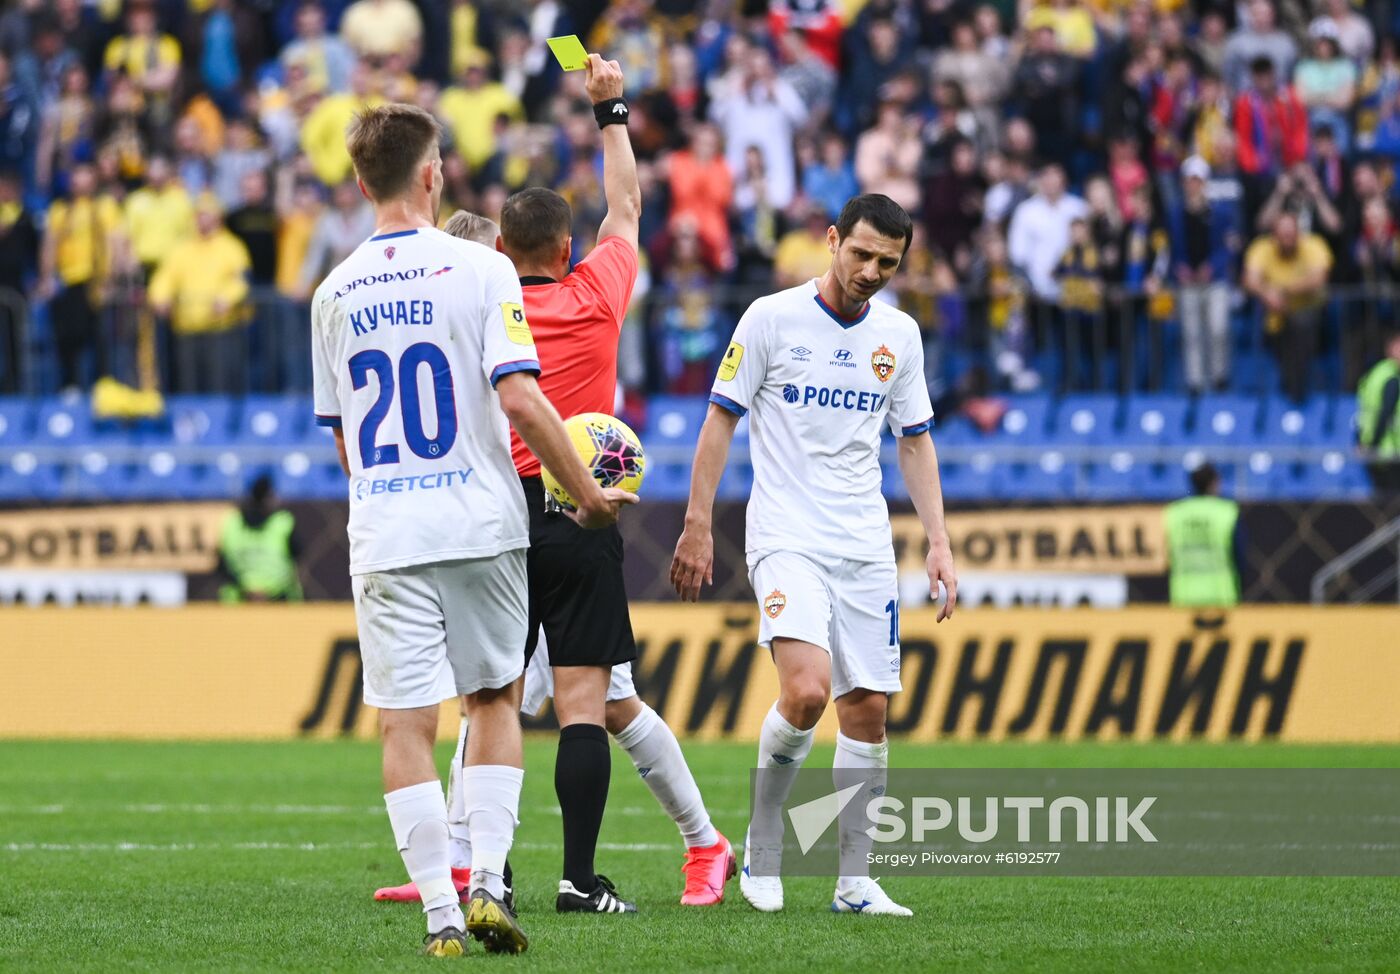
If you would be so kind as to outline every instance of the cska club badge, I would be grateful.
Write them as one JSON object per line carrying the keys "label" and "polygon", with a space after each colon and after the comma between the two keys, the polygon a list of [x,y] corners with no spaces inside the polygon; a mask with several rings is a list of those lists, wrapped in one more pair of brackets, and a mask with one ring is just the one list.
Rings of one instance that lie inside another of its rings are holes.
{"label": "cska club badge", "polygon": [[872,355],[871,362],[874,373],[881,382],[887,382],[894,373],[896,366],[896,358],[886,345],[881,345]]}
{"label": "cska club badge", "polygon": [[384,253],[386,259],[393,259],[397,249],[391,245],[385,248]]}
{"label": "cska club badge", "polygon": [[763,610],[770,618],[775,619],[782,613],[787,604],[786,596],[780,591],[776,589],[763,600]]}

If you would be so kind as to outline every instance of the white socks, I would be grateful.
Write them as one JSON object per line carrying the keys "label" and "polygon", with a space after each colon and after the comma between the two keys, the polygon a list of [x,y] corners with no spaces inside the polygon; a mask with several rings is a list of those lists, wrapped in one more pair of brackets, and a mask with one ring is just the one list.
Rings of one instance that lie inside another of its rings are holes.
{"label": "white socks", "polygon": [[466,820],[465,793],[461,783],[465,747],[468,730],[468,720],[464,715],[461,719],[457,747],[450,766],[447,785],[448,825],[451,839],[450,846],[451,867],[455,869],[470,869],[472,862],[471,840]]}
{"label": "white socks", "polygon": [[504,896],[504,868],[518,821],[518,812],[523,773],[522,769],[500,765],[475,765],[462,768],[461,787],[464,797],[464,817],[468,826],[472,860],[472,888],[483,887],[494,897]]}
{"label": "white socks", "polygon": [[436,933],[448,926],[465,929],[465,924],[451,876],[448,851],[449,839],[446,804],[440,782],[435,780],[399,789],[384,795],[385,802],[396,843],[409,876],[418,887],[427,916],[429,933]]}
{"label": "white socks", "polygon": [[640,713],[627,727],[613,737],[616,743],[627,752],[645,783],[661,806],[676,824],[688,848],[707,848],[718,842],[718,835],[712,824],[699,790],[673,732],[651,707],[643,703]]}
{"label": "white socks", "polygon": [[[751,843],[765,854],[780,858],[782,829],[781,810],[793,784],[796,770],[800,768],[812,749],[815,729],[797,729],[781,716],[775,702],[764,719],[760,736],[757,767],[793,773],[771,773],[760,776],[754,810],[754,818],[746,844],[746,860],[753,865],[754,853],[747,848]],[[776,873],[777,858],[759,867],[756,872]]]}
{"label": "white socks", "polygon": [[838,791],[859,781],[867,785],[866,790],[845,806],[839,816],[840,857],[843,865],[861,867],[856,874],[839,876],[837,889],[850,889],[855,881],[869,876],[869,855],[874,843],[866,831],[865,809],[869,800],[884,793],[888,766],[888,742],[872,743],[857,741],[838,732],[833,768],[833,782]]}

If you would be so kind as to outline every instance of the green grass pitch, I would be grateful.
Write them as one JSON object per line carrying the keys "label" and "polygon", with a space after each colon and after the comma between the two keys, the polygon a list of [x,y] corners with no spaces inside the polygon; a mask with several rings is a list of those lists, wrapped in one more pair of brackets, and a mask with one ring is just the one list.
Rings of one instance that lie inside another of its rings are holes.
{"label": "green grass pitch", "polygon": [[[614,749],[614,778],[598,864],[642,910],[636,917],[560,917],[552,911],[559,860],[559,823],[552,790],[553,740],[529,741],[522,822],[512,857],[531,949],[521,957],[487,957],[476,944],[466,960],[454,962],[413,956],[423,932],[416,908],[371,902],[374,887],[403,881],[380,796],[376,745],[349,741],[254,744],[0,742],[0,971],[375,971],[460,963],[534,971],[733,970],[737,971],[928,970],[1048,972],[1129,971],[1394,971],[1400,968],[1400,879],[898,878],[887,887],[917,913],[912,920],[830,914],[830,880],[787,880],[785,914],[761,916],[746,906],[733,883],[722,907],[682,909],[679,838],[621,752]],[[989,766],[1397,766],[1400,747],[1313,747],[1273,745],[945,744],[921,747],[894,742],[893,763],[908,767]],[[751,745],[689,744],[685,748],[719,828],[738,842],[744,830]],[[818,747],[810,766],[829,766],[831,749]]]}

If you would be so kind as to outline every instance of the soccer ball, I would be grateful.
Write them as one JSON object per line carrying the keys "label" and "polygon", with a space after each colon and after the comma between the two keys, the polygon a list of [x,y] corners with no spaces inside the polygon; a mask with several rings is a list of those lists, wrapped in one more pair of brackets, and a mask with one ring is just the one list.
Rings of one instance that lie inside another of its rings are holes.
{"label": "soccer ball", "polygon": [[[621,420],[603,413],[584,413],[568,418],[564,423],[570,439],[585,466],[589,468],[601,486],[617,488],[637,494],[642,484],[646,462],[644,451],[637,435]],[[559,504],[571,510],[576,507],[575,501],[547,469],[542,469],[543,486]]]}

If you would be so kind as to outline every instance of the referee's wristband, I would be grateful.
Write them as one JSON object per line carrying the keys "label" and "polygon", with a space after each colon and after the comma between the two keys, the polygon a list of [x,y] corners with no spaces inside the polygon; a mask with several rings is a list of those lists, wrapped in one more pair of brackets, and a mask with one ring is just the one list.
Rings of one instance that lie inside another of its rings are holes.
{"label": "referee's wristband", "polygon": [[629,109],[624,98],[619,97],[592,104],[596,122],[601,130],[611,124],[619,124],[626,125],[629,115]]}

